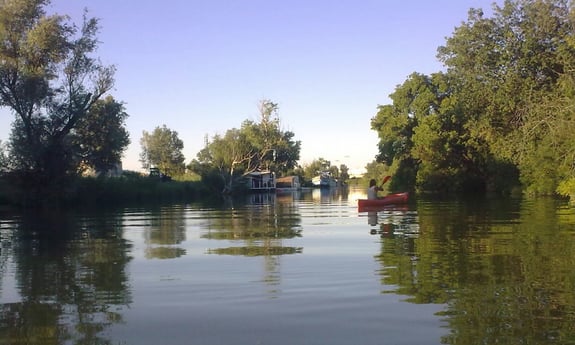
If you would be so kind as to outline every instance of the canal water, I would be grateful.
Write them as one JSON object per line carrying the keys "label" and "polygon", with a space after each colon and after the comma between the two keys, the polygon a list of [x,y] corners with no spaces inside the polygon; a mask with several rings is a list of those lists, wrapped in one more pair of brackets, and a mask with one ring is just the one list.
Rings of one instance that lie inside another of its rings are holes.
{"label": "canal water", "polygon": [[358,213],[357,199],[366,197],[363,190],[332,190],[279,194],[256,194],[244,200],[229,200],[216,205],[186,204],[27,214],[0,213],[0,344],[363,344],[575,344],[575,209],[560,200],[493,199],[439,200],[413,198],[409,204],[370,213]]}

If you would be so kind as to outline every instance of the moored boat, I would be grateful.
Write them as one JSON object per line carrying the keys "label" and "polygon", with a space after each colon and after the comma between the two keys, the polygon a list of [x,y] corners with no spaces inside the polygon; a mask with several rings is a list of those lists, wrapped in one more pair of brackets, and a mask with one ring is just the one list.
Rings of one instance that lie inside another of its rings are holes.
{"label": "moored boat", "polygon": [[382,198],[374,199],[358,199],[358,207],[360,212],[365,211],[372,209],[376,210],[383,207],[393,205],[397,205],[404,204],[408,202],[409,194],[408,192],[403,192],[397,193],[390,194]]}
{"label": "moored boat", "polygon": [[331,173],[327,171],[323,171],[317,176],[313,178],[312,179],[312,183],[315,187],[326,188],[332,188],[337,186],[337,182],[335,178],[332,177]]}

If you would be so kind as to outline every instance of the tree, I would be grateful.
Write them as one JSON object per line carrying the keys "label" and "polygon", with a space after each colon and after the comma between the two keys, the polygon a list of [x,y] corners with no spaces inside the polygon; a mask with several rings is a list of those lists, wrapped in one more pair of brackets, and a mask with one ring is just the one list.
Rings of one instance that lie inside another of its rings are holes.
{"label": "tree", "polygon": [[[389,167],[387,164],[374,160],[365,166],[366,171],[363,177],[365,181],[369,181],[371,179],[375,179],[378,183],[382,180],[382,176],[391,175],[389,171]],[[394,178],[395,180],[395,175]]]}
{"label": "tree", "polygon": [[103,100],[98,100],[89,111],[87,117],[81,119],[78,124],[77,128],[74,132],[74,139],[75,143],[79,148],[84,166],[94,169],[97,172],[105,172],[113,168],[121,162],[122,154],[130,142],[128,131],[124,128],[125,120],[128,116],[124,109],[123,104],[116,102],[112,96],[108,96]]}
{"label": "tree", "polygon": [[8,162],[8,154],[7,156],[8,149],[6,143],[5,143],[0,140],[0,173],[5,172],[8,170],[9,163]]}
{"label": "tree", "polygon": [[566,0],[508,0],[501,6],[493,5],[493,18],[485,18],[481,9],[470,9],[468,21],[455,29],[454,33],[438,51],[438,57],[447,67],[447,71],[426,76],[415,73],[391,95],[394,104],[380,107],[371,124],[380,137],[378,161],[386,163],[395,176],[399,175],[410,184],[424,190],[446,190],[465,191],[483,189],[500,192],[507,192],[521,181],[525,191],[540,194],[552,194],[562,184],[562,194],[569,194],[567,182],[575,178],[574,159],[575,138],[572,134],[575,128],[575,113],[572,106],[575,96],[575,79],[572,72],[575,66],[575,42],[573,35],[572,5]]}
{"label": "tree", "polygon": [[248,120],[244,121],[242,125],[241,130],[253,147],[254,156],[249,160],[249,164],[246,166],[245,173],[261,170],[270,170],[282,173],[294,168],[299,160],[299,155],[301,143],[293,140],[294,133],[290,131],[282,131],[280,127],[280,119],[278,113],[279,108],[277,104],[269,100],[261,100],[259,106],[260,122],[255,122]]}
{"label": "tree", "polygon": [[394,175],[400,175],[407,180],[406,186],[415,186],[419,189],[430,191],[461,191],[484,187],[484,162],[478,148],[470,138],[469,132],[466,127],[468,119],[457,101],[456,84],[449,76],[443,73],[436,73],[429,76],[413,73],[408,80],[398,87],[391,96],[393,103],[392,107],[381,108],[372,122],[372,128],[377,129],[381,139],[380,144],[382,161],[389,165]]}
{"label": "tree", "polygon": [[159,168],[162,173],[172,176],[180,176],[184,173],[185,167],[184,162],[185,158],[182,152],[184,146],[183,141],[178,138],[178,133],[167,128],[165,124],[161,127],[156,127],[151,134],[144,130],[140,142],[142,150],[140,156],[140,160],[143,168],[148,169],[155,167]]}
{"label": "tree", "polygon": [[464,86],[458,95],[470,121],[470,130],[473,137],[483,141],[497,161],[511,163],[518,167],[525,190],[541,194],[548,194],[554,192],[559,182],[574,176],[573,160],[564,158],[572,157],[573,137],[573,80],[572,71],[575,64],[575,46],[573,42],[573,25],[571,4],[566,0],[550,0],[532,1],[505,1],[502,7],[494,6],[494,18],[484,18],[482,10],[470,10],[468,22],[461,26],[439,51],[439,58],[449,66],[449,73],[457,77]]}
{"label": "tree", "polygon": [[[293,140],[294,132],[281,130],[277,104],[267,100],[262,100],[259,105],[260,123],[248,120],[244,121],[240,129],[234,128],[226,131],[225,135],[215,135],[211,141],[206,140],[206,146],[197,154],[197,160],[191,161],[190,168],[201,176],[204,181],[210,180],[214,187],[220,187],[225,193],[233,191],[233,181],[254,171],[269,170],[278,173],[284,173],[294,168],[298,162],[301,143]],[[212,176],[218,175],[217,181]]]}
{"label": "tree", "polygon": [[99,98],[113,87],[114,66],[104,66],[92,56],[98,45],[96,35],[98,31],[98,20],[85,16],[80,28],[68,22],[68,17],[59,15],[46,15],[44,8],[49,4],[49,0],[3,0],[0,9],[0,106],[9,107],[16,116],[11,139],[11,155],[16,167],[22,169],[30,177],[27,182],[35,188],[55,188],[52,193],[58,193],[62,179],[76,172],[78,160],[70,135]]}
{"label": "tree", "polygon": [[340,173],[339,175],[339,179],[343,184],[347,184],[347,182],[350,178],[349,173],[349,169],[346,164],[341,164],[339,168]]}
{"label": "tree", "polygon": [[[234,128],[226,131],[224,136],[215,135],[210,144],[203,149],[198,155],[199,160],[205,167],[202,172],[216,172],[221,180],[217,185],[223,193],[230,193],[233,189],[233,182],[237,175],[245,175],[247,167],[253,166],[253,162],[258,153],[245,134],[240,130]],[[200,171],[196,170],[203,178],[207,176]]]}
{"label": "tree", "polygon": [[304,173],[304,177],[307,181],[311,181],[314,177],[319,175],[320,173],[325,171],[329,171],[331,166],[331,162],[325,159],[320,157],[320,158],[314,160],[310,163],[304,166],[303,169]]}

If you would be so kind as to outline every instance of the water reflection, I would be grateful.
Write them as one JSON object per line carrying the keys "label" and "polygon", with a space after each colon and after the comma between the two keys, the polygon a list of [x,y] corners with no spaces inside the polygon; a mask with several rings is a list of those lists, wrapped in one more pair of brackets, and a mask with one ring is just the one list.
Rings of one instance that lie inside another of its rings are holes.
{"label": "water reflection", "polygon": [[112,324],[122,322],[122,312],[131,302],[126,265],[131,260],[127,254],[129,246],[121,237],[120,221],[112,216],[80,219],[64,212],[26,214],[13,223],[3,223],[0,232],[2,239],[1,262],[12,261],[8,272],[3,264],[0,268],[2,277],[6,278],[14,272],[13,277],[19,296],[13,296],[9,302],[0,304],[0,337],[3,343],[12,344],[20,343],[33,344],[48,343],[57,344],[69,341],[76,343],[104,343],[108,340],[102,338],[103,331]]}
{"label": "water reflection", "polygon": [[[491,200],[449,201],[420,199],[402,208],[387,208],[373,214],[358,214],[355,202],[346,191],[314,190],[299,193],[259,195],[218,205],[175,205],[97,213],[60,213],[0,216],[0,343],[68,344],[73,343],[133,344],[174,343],[193,334],[198,343],[295,343],[380,344],[383,338],[390,343],[475,344],[569,344],[575,341],[575,211],[552,200]],[[173,338],[158,333],[156,329],[169,329]]]}
{"label": "water reflection", "polygon": [[171,259],[180,257],[186,254],[185,249],[177,246],[186,240],[186,230],[185,217],[186,209],[180,205],[175,206],[165,206],[149,211],[150,217],[148,221],[144,235],[147,246],[145,254],[146,258],[153,259]]}
{"label": "water reflection", "polygon": [[[573,210],[563,213],[555,200],[532,202],[501,202],[490,200],[482,203],[422,202],[418,204],[420,233],[416,238],[396,236],[381,238],[381,253],[375,258],[381,265],[382,284],[394,287],[387,291],[407,296],[406,301],[419,304],[441,303],[447,308],[440,314],[449,325],[451,332],[440,340],[446,344],[513,344],[522,343],[545,344],[566,344],[575,340],[573,325],[575,321],[575,277],[573,270],[575,262],[574,225]],[[562,224],[572,224],[568,231]]]}
{"label": "water reflection", "polygon": [[417,211],[411,209],[407,206],[390,206],[386,207],[382,207],[380,211],[371,211],[367,212],[367,221],[371,228],[369,234],[376,235],[383,237],[403,236],[410,237],[417,237],[419,233],[419,220]]}
{"label": "water reflection", "polygon": [[265,274],[263,280],[267,285],[276,286],[280,283],[280,255],[302,254],[304,248],[287,244],[287,240],[302,237],[301,217],[297,206],[302,197],[302,192],[292,192],[279,195],[272,193],[262,193],[249,196],[245,204],[240,203],[233,207],[220,211],[216,217],[211,217],[208,223],[203,226],[208,229],[200,237],[210,240],[222,241],[222,245],[215,248],[207,249],[206,254],[246,256],[251,257],[263,257]]}
{"label": "water reflection", "polygon": [[300,205],[305,204],[309,205],[318,204],[331,205],[339,203],[340,204],[345,204],[349,201],[350,189],[347,187],[343,187],[339,188],[318,188],[304,189],[296,191],[287,191],[267,193],[257,193],[246,196],[245,204],[258,205],[271,205],[275,204],[294,205]]}

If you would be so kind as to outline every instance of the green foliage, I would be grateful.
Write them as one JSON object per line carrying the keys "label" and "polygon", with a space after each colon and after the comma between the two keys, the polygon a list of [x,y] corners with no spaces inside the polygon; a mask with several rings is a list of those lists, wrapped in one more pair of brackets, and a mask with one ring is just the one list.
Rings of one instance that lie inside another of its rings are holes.
{"label": "green foliage", "polygon": [[67,202],[79,205],[94,204],[100,204],[113,205],[131,203],[151,203],[193,201],[208,194],[203,185],[197,181],[175,181],[165,182],[135,173],[126,172],[122,177],[116,178],[99,178],[85,177],[77,179],[74,185],[74,191],[67,197]]}
{"label": "green foliage", "polygon": [[450,68],[450,73],[463,82],[458,94],[467,115],[478,129],[471,133],[477,141],[485,143],[493,159],[500,161],[510,161],[518,167],[526,191],[537,194],[552,194],[559,180],[570,173],[560,166],[566,153],[573,150],[566,143],[572,135],[573,116],[565,114],[571,112],[565,97],[564,88],[572,89],[568,71],[575,61],[573,46],[568,44],[573,31],[567,1],[508,1],[501,7],[495,7],[494,18],[483,18],[482,11],[471,11],[469,21],[456,30],[453,38],[448,39],[446,46],[440,48],[440,57]]}
{"label": "green foliage", "polygon": [[159,168],[161,172],[170,176],[179,176],[184,174],[185,166],[184,162],[185,158],[182,152],[184,146],[182,141],[178,136],[177,132],[169,129],[164,125],[161,127],[156,127],[151,134],[144,130],[140,142],[142,150],[140,156],[140,160],[143,168],[148,169],[155,167]]}
{"label": "green foliage", "polygon": [[563,196],[570,197],[571,201],[575,201],[575,177],[574,177],[567,180],[564,180],[560,182],[557,189],[557,193]]}
{"label": "green foliage", "polygon": [[301,142],[293,140],[294,133],[281,130],[277,104],[264,99],[260,104],[260,122],[258,123],[248,120],[244,121],[240,129],[234,128],[227,130],[223,136],[216,134],[197,155],[197,159],[192,161],[188,167],[192,171],[201,176],[203,181],[213,189],[225,193],[233,192],[234,182],[241,181],[241,177],[249,173],[256,171],[270,170],[280,175],[294,169],[299,158]]}
{"label": "green foliage", "polygon": [[378,162],[374,160],[366,165],[366,172],[364,175],[364,179],[365,177],[368,181],[371,179],[375,179],[379,181],[381,179],[385,176],[390,175],[392,175],[392,171],[391,173],[389,166],[383,163]]}
{"label": "green foliage", "polygon": [[278,113],[278,105],[268,100],[262,100],[259,107],[260,117],[260,122],[258,123],[248,120],[244,121],[241,127],[241,132],[245,137],[251,148],[252,156],[244,165],[244,172],[249,172],[257,170],[269,170],[280,173],[284,173],[289,170],[295,167],[299,159],[300,147],[301,145],[299,141],[293,141],[294,133],[290,131],[285,131],[281,130],[280,121]]}
{"label": "green foliage", "polygon": [[303,176],[305,181],[311,181],[314,177],[319,175],[320,173],[325,171],[329,171],[331,166],[331,162],[321,157],[317,159],[314,159],[310,164],[304,165],[303,170]]}
{"label": "green foliage", "polygon": [[303,182],[304,185],[311,186],[312,184],[312,179],[317,176],[324,172],[328,172],[330,176],[338,180],[339,183],[343,184],[347,184],[350,178],[349,173],[349,168],[345,164],[341,164],[339,167],[331,164],[331,162],[321,157],[314,160],[310,163],[303,166],[298,174]]}
{"label": "green foliage", "polygon": [[[163,182],[159,179],[151,178],[136,172],[124,171],[121,177],[76,177],[68,181],[67,188],[59,191],[58,198],[46,201],[58,200],[57,204],[53,202],[42,206],[54,207],[58,206],[75,207],[94,205],[102,206],[106,205],[111,206],[131,204],[137,203],[142,204],[162,202],[186,202],[208,197],[212,195],[201,181],[192,179],[181,181],[174,180],[167,182]],[[22,189],[19,181],[22,177],[18,174],[10,173],[0,176],[0,205],[13,205],[19,207],[35,206],[34,200],[30,200],[26,190]]]}
{"label": "green foliage", "polygon": [[76,172],[81,159],[73,138],[73,134],[79,123],[88,116],[91,108],[113,85],[114,66],[102,66],[92,55],[97,47],[98,20],[85,16],[81,28],[68,22],[68,17],[58,15],[46,16],[44,9],[50,1],[28,0],[6,0],[0,7],[0,106],[8,107],[16,115],[10,143],[10,161],[14,169],[18,169],[29,178],[24,183],[33,193],[42,192],[37,197],[56,195]]}
{"label": "green foliage", "polygon": [[371,128],[377,132],[380,138],[379,147],[379,153],[377,160],[385,163],[390,166],[394,159],[399,159],[409,155],[411,143],[410,139],[412,134],[411,131],[413,127],[413,118],[406,113],[400,113],[400,109],[387,104],[386,106],[380,106],[378,112],[371,122]]}
{"label": "green foliage", "polygon": [[115,167],[115,165],[121,163],[122,153],[130,143],[129,134],[125,127],[125,121],[128,115],[124,110],[124,106],[120,103],[116,102],[112,96],[108,96],[103,100],[98,100],[89,111],[87,116],[79,121],[77,128],[74,132],[74,142],[79,148],[78,152],[81,152],[82,162],[85,166],[93,169],[97,172],[105,172]]}
{"label": "green foliage", "polygon": [[[366,165],[366,172],[363,176],[362,180],[362,184],[367,188],[371,179],[375,179],[378,183],[380,185],[384,177],[393,174],[390,168],[387,164],[378,162],[374,160]],[[388,189],[389,185],[389,182],[383,187]]]}
{"label": "green foliage", "polygon": [[350,178],[349,172],[349,168],[344,164],[341,164],[339,168],[339,175],[338,177],[340,182],[344,184],[348,184],[347,183]]}
{"label": "green foliage", "polygon": [[482,9],[470,9],[468,20],[455,29],[454,33],[438,51],[438,57],[447,67],[447,72],[425,76],[414,72],[390,97],[394,104],[381,106],[370,124],[380,137],[378,161],[386,164],[395,175],[420,190],[448,192],[479,191],[509,192],[520,183],[529,194],[553,194],[562,181],[567,181],[575,176],[575,114],[572,109],[575,93],[575,83],[572,71],[575,66],[575,41],[569,1],[562,0],[505,1],[502,7],[494,5],[493,18],[485,18]]}
{"label": "green foliage", "polygon": [[9,167],[8,156],[8,149],[7,144],[3,142],[0,139],[0,173],[2,173],[8,171]]}

